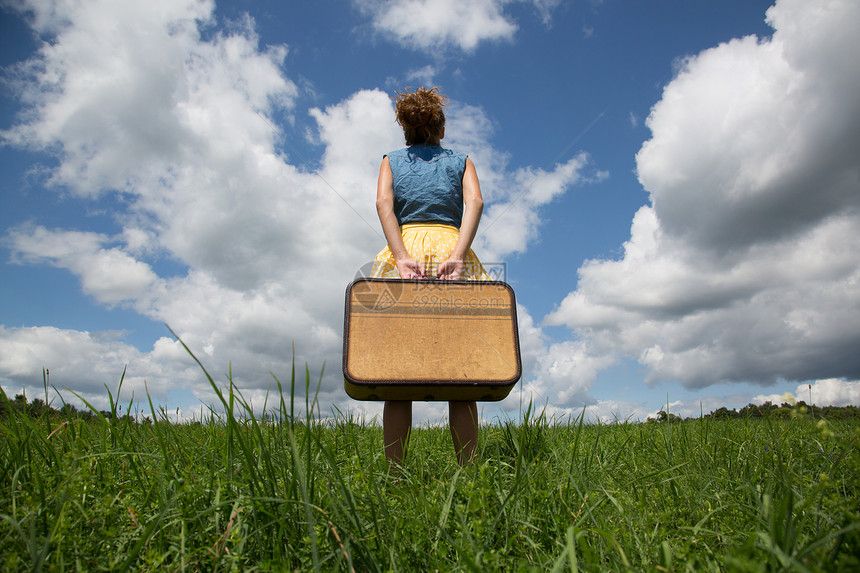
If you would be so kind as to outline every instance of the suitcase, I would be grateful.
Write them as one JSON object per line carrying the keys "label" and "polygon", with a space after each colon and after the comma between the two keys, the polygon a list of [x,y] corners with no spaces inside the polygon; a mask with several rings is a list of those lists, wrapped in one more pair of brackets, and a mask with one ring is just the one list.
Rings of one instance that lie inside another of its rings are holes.
{"label": "suitcase", "polygon": [[346,290],[344,332],[343,369],[346,393],[356,400],[406,400],[429,401],[467,400],[497,401],[505,398],[522,375],[514,291],[508,284],[500,281],[457,281],[360,278],[352,282]]}

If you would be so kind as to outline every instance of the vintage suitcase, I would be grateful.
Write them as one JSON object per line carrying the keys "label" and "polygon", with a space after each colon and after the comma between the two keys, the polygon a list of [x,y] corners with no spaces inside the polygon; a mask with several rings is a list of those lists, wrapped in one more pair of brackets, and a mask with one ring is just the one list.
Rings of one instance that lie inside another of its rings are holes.
{"label": "vintage suitcase", "polygon": [[501,281],[459,281],[383,279],[361,278],[350,284],[346,292],[343,363],[345,389],[351,397],[360,400],[407,400],[430,401],[465,400],[496,401],[505,398],[522,375],[514,292],[510,286]]}

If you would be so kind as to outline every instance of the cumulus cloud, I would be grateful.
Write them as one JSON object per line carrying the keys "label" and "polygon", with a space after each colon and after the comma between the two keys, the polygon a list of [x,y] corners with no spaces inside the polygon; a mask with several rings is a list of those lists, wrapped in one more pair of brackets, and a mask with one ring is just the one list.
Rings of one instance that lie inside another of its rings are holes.
{"label": "cumulus cloud", "polygon": [[[110,195],[120,199],[112,216],[120,232],[51,228],[33,222],[16,225],[4,238],[16,264],[49,265],[70,271],[97,305],[124,307],[171,327],[207,366],[216,381],[223,384],[229,364],[233,378],[249,399],[262,404],[267,388],[291,372],[293,344],[298,366],[327,367],[320,393],[322,409],[345,399],[339,369],[344,289],[360,267],[385,245],[373,207],[381,153],[403,145],[389,96],[378,89],[362,90],[329,107],[298,110],[299,90],[282,69],[288,46],[260,47],[251,18],[240,19],[225,30],[217,29],[211,1],[111,1],[74,4],[19,3],[35,32],[52,39],[14,69],[16,93],[25,108],[15,124],[1,132],[4,144],[46,153],[57,161],[44,184],[85,203]],[[103,334],[48,327],[3,329],[0,381],[6,388],[39,381],[44,366],[64,385],[96,397],[106,384],[112,388],[127,363],[126,387],[142,397],[144,379],[151,392],[163,393],[172,388],[186,388],[206,403],[214,401],[208,383],[177,341],[163,337],[146,350],[123,343],[121,333]],[[484,258],[498,259],[525,250],[536,235],[536,210],[590,175],[587,157],[578,156],[547,171],[527,167],[510,171],[506,157],[490,145],[491,123],[480,108],[453,101],[449,113],[449,145],[465,147],[473,157],[487,195],[488,212],[516,225],[517,233],[505,238],[493,224],[476,245]],[[284,132],[273,118],[306,113],[317,123],[314,133],[302,134],[322,149],[317,168],[295,163],[281,152],[295,135]],[[378,414],[378,404],[349,404],[360,413]],[[415,414],[436,415],[439,409],[429,404]],[[169,261],[172,272],[160,270]]]}
{"label": "cumulus cloud", "polygon": [[[472,51],[483,42],[511,41],[519,26],[505,10],[505,6],[511,4],[511,0],[473,0],[465,3],[455,0],[354,0],[355,4],[363,13],[371,18],[371,24],[377,32],[404,46],[415,49],[439,49],[454,48],[467,52]],[[543,23],[548,26],[552,23],[552,12],[560,4],[560,0],[524,0],[527,4],[532,4]]]}
{"label": "cumulus cloud", "polygon": [[[35,150],[53,149],[58,144],[61,163],[50,181],[82,195],[94,195],[109,189],[141,193],[139,179],[205,147],[210,154],[227,153],[267,134],[268,127],[254,115],[275,105],[289,108],[297,88],[277,72],[287,50],[281,45],[260,53],[250,20],[230,34],[219,34],[211,41],[201,41],[200,27],[211,21],[214,3],[157,1],[143,5],[126,2],[95,1],[72,6],[47,3],[20,3],[36,33],[53,39],[42,46],[35,55],[16,69],[21,100],[29,104],[27,120],[2,133],[7,142]],[[215,129],[228,130],[243,124],[246,139],[207,138]],[[137,169],[133,160],[138,157],[145,159]],[[36,83],[30,80],[37,75],[42,80]]]}
{"label": "cumulus cloud", "polygon": [[561,4],[561,0],[531,0],[542,21],[545,25],[550,26],[552,22],[552,12]]}
{"label": "cumulus cloud", "polygon": [[482,41],[510,40],[518,27],[503,12],[503,2],[496,0],[479,0],[472,2],[459,2],[455,0],[399,0],[388,2],[376,0],[362,0],[357,3],[363,12],[371,16],[373,27],[383,34],[409,47],[420,49],[454,46],[466,51],[472,50]]}
{"label": "cumulus cloud", "polygon": [[[337,298],[362,259],[349,247],[334,253],[327,239],[351,246],[344,235],[372,235],[366,228],[347,222],[343,204],[332,208],[332,193],[321,176],[286,163],[275,146],[283,136],[268,118],[292,110],[297,89],[281,70],[287,47],[260,48],[250,18],[203,38],[199,29],[212,23],[212,2],[168,2],[159,5],[128,2],[96,2],[78,6],[34,4],[25,6],[34,29],[53,38],[16,69],[18,95],[28,107],[18,123],[1,134],[7,144],[55,154],[58,163],[46,184],[86,200],[115,192],[124,198],[114,218],[124,227],[119,235],[21,225],[6,238],[16,263],[47,264],[69,270],[80,279],[83,290],[103,305],[123,304],[156,321],[167,323],[207,362],[220,368],[232,361],[239,383],[262,389],[273,382],[269,372],[289,372],[292,342],[297,341],[300,359],[320,366],[339,346]],[[137,364],[161,365],[158,349],[141,354],[115,341],[116,354],[127,351]],[[162,259],[178,261],[188,269],[184,276],[159,277],[153,265]],[[363,181],[332,177],[332,182],[345,190],[372,189],[372,168]],[[171,366],[146,367],[152,387],[169,383]],[[66,340],[78,341],[82,334],[63,330],[58,342],[43,347],[72,349]],[[192,387],[202,397],[208,390],[200,373]],[[326,207],[333,222],[319,230],[317,221]],[[45,350],[41,368],[57,354]],[[25,337],[26,331],[6,331],[9,337]],[[112,377],[122,370],[111,360]],[[317,285],[307,277],[323,274]],[[96,352],[77,353],[95,360]],[[10,374],[3,382],[18,383]]]}
{"label": "cumulus cloud", "polygon": [[169,389],[194,385],[200,377],[199,371],[192,367],[179,343],[165,338],[156,342],[151,352],[145,353],[119,340],[116,334],[96,334],[52,327],[5,328],[0,324],[0,370],[6,393],[24,391],[30,400],[44,395],[41,374],[43,368],[49,365],[49,401],[55,400],[54,407],[61,405],[53,389],[60,391],[63,400],[79,407],[83,405],[75,397],[72,391],[98,409],[105,409],[108,405],[106,387],[116,396],[116,390],[126,368],[127,372],[120,398],[127,404],[133,395],[142,400],[147,390],[155,403],[165,403]]}
{"label": "cumulus cloud", "polygon": [[860,50],[860,41],[849,24],[860,19],[860,6],[849,0],[810,3],[794,0],[780,0],[767,12],[767,21],[775,29],[771,39],[748,37],[730,41],[685,59],[646,121],[653,134],[637,154],[637,172],[652,201],[637,212],[620,260],[589,260],[579,271],[579,284],[546,319],[546,324],[567,325],[588,342],[596,356],[630,356],[644,365],[650,382],[676,380],[688,387],[702,387],[716,382],[747,381],[769,384],[779,380],[856,379],[860,373],[860,238],[860,99],[860,66],[851,55]]}
{"label": "cumulus cloud", "polygon": [[10,246],[17,262],[35,264],[45,263],[68,270],[80,277],[83,290],[100,302],[110,305],[141,298],[157,281],[157,277],[147,264],[135,259],[120,248],[105,246],[111,241],[104,235],[90,232],[68,231],[50,231],[41,226],[33,228],[20,227],[10,232]]}
{"label": "cumulus cloud", "polygon": [[426,86],[436,85],[434,79],[438,73],[436,66],[427,65],[420,68],[409,71],[406,76],[407,82],[417,82],[421,85]]}

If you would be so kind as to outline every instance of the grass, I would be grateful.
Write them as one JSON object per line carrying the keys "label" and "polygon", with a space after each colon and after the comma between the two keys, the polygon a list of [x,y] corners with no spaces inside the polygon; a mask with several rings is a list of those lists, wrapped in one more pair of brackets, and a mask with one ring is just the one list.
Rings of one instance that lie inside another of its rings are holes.
{"label": "grass", "polygon": [[504,420],[481,428],[478,461],[470,468],[457,467],[447,427],[425,427],[414,430],[404,471],[390,474],[382,455],[382,429],[337,412],[331,419],[295,416],[295,399],[305,400],[304,412],[314,412],[311,375],[306,369],[303,380],[293,373],[288,389],[281,388],[266,414],[257,416],[229,381],[224,389],[211,381],[225,414],[212,413],[202,422],[174,424],[151,404],[152,424],[117,416],[121,387],[109,395],[111,411],[88,420],[45,414],[35,418],[11,408],[0,421],[0,569],[14,571],[129,571],[852,571],[860,567],[860,429],[856,421],[820,421],[798,412],[789,418],[703,419],[672,423],[622,423],[587,425],[582,419],[550,420],[528,408],[519,422]]}

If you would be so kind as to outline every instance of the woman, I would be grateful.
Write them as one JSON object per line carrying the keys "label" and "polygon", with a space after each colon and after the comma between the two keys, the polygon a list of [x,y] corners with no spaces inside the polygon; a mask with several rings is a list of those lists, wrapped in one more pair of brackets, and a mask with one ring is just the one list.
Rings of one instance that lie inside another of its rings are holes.
{"label": "woman", "polygon": [[[442,108],[448,102],[436,89],[421,88],[412,93],[406,90],[396,99],[396,120],[403,129],[407,147],[384,155],[380,168],[376,204],[378,214],[388,245],[376,258],[371,276],[385,278],[422,278],[433,277],[446,280],[490,280],[471,248],[483,209],[483,199],[474,165],[466,155],[440,147],[445,131],[445,117]],[[475,401],[449,401],[449,420],[452,437],[459,464],[464,465],[474,459],[478,430],[477,409]],[[412,419],[412,401],[387,401],[384,406],[383,425],[385,455],[389,461],[398,464],[402,463]]]}

